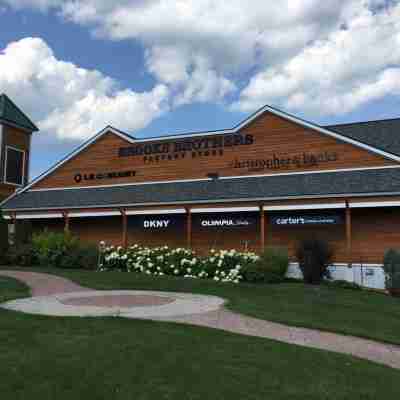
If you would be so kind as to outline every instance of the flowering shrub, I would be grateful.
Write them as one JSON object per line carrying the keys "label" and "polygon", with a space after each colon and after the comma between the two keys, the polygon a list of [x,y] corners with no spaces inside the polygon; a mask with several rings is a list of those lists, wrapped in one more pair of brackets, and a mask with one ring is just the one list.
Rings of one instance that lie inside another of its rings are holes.
{"label": "flowering shrub", "polygon": [[182,248],[171,249],[167,246],[152,248],[135,245],[126,249],[111,246],[104,248],[102,263],[100,265],[100,271],[106,271],[113,270],[144,273],[150,275],[161,276],[166,275],[179,276],[187,278],[212,279],[215,281],[239,283],[243,279],[242,269],[250,264],[257,262],[259,257],[253,253],[242,253],[235,250],[224,250],[216,251],[211,249],[210,256],[199,258],[194,251]]}

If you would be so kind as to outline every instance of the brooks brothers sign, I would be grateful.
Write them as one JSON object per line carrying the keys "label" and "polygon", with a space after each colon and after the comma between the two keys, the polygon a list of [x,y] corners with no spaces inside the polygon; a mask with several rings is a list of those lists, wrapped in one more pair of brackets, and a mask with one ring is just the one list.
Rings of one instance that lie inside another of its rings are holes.
{"label": "brooks brothers sign", "polygon": [[196,138],[185,139],[174,141],[151,142],[127,147],[121,147],[118,153],[119,157],[143,157],[144,163],[151,163],[163,161],[184,159],[188,157],[195,158],[199,157],[222,156],[225,148],[232,147],[252,145],[254,141],[253,135],[231,134],[225,135],[207,136]]}

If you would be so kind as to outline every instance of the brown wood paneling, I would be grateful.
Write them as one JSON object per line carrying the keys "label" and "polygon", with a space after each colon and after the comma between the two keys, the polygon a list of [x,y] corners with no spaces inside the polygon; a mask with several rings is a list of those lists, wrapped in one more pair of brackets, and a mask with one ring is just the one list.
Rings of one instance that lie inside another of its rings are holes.
{"label": "brown wood paneling", "polygon": [[15,187],[9,185],[1,184],[0,185],[0,201],[1,201],[9,196],[15,191]]}
{"label": "brown wood paneling", "polygon": [[[36,188],[87,186],[154,181],[205,178],[208,173],[218,173],[222,176],[232,176],[314,170],[320,170],[390,165],[395,163],[380,156],[298,125],[279,117],[266,113],[240,132],[241,136],[252,135],[254,143],[234,146],[225,146],[220,156],[220,149],[199,152],[169,153],[172,159],[155,161],[155,155],[152,162],[144,162],[144,156],[119,157],[119,148],[135,145],[110,132],[99,139],[86,149],[34,186]],[[108,179],[83,180],[77,184],[73,178],[78,174],[101,174],[113,172],[126,172],[135,171],[136,175],[131,177]],[[292,162],[287,162],[279,168],[248,168],[247,161],[252,161],[254,166],[255,160],[292,159],[297,157],[298,167]],[[304,156],[309,162],[309,155],[325,157],[327,153],[332,160],[317,162],[313,165],[303,163]],[[174,142],[180,139],[166,140],[145,143],[161,143]]]}
{"label": "brown wood paneling", "polygon": [[[373,208],[371,209],[352,209],[352,254],[350,260],[346,250],[346,233],[345,224],[331,226],[309,227],[282,227],[274,226],[269,223],[271,213],[266,212],[265,236],[266,246],[282,246],[288,248],[291,260],[295,261],[296,250],[300,240],[312,237],[316,237],[328,241],[334,249],[334,261],[342,263],[382,263],[385,250],[392,248],[400,248],[400,208]],[[220,249],[235,249],[244,251],[247,242],[248,250],[259,251],[260,229],[259,224],[246,228],[225,229],[209,228],[201,229],[194,222],[193,226],[192,239],[193,249],[200,254],[206,254],[211,248]],[[84,242],[96,244],[103,240],[109,244],[122,245],[122,217],[110,217],[70,218],[70,230]],[[128,216],[128,241],[128,245],[139,244],[151,247],[165,245],[172,247],[186,247],[186,223],[177,229],[163,231],[145,230],[133,227],[129,222],[134,216]],[[40,221],[33,220],[34,232],[46,229],[62,232],[64,228],[64,219],[49,219]],[[344,216],[345,211],[339,210]]]}
{"label": "brown wood paneling", "polygon": [[391,248],[400,249],[400,208],[394,207],[392,208],[351,209],[352,219],[352,258],[354,263],[382,263],[385,251]]}
{"label": "brown wood paneling", "polygon": [[[25,180],[24,184],[28,183],[29,177],[29,168],[30,146],[30,134],[23,130],[13,127],[7,125],[3,125],[3,147],[0,151],[2,152],[1,157],[0,157],[2,165],[0,165],[0,182],[2,182],[4,177],[5,159],[5,152],[6,146],[12,146],[18,149],[25,151],[25,157],[24,172]],[[16,186],[4,184],[0,184],[0,196],[2,191],[10,194],[14,192],[16,188]]]}
{"label": "brown wood paneling", "polygon": [[70,218],[70,232],[79,237],[82,241],[93,244],[98,245],[100,241],[104,241],[109,245],[123,245],[123,233],[122,216],[113,216],[111,217],[100,217],[78,218]]}
{"label": "brown wood paneling", "polygon": [[51,232],[57,232],[59,233],[64,232],[64,221],[61,217],[60,219],[49,219],[37,220],[35,219],[31,221],[32,223],[32,232],[35,233],[39,233],[44,231],[47,230]]}
{"label": "brown wood paneling", "polygon": [[285,226],[285,227],[269,225],[267,226],[266,241],[269,246],[276,246],[288,248],[289,256],[292,262],[296,262],[296,251],[301,241],[305,239],[316,238],[327,241],[333,249],[334,253],[333,262],[347,262],[348,260],[346,252],[346,239],[345,224],[338,225],[313,227],[309,226],[305,227],[295,226]]}

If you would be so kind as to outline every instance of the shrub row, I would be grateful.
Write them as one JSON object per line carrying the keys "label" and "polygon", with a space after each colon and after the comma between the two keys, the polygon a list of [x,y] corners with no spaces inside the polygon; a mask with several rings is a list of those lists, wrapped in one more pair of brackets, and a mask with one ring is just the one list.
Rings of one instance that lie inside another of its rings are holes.
{"label": "shrub row", "polygon": [[4,262],[9,265],[50,267],[61,268],[75,268],[96,269],[98,264],[98,251],[97,246],[82,244],[79,239],[69,234],[44,231],[33,235],[31,241],[11,247],[9,249],[6,255]]}
{"label": "shrub row", "polygon": [[100,271],[110,271],[114,270],[143,273],[156,276],[170,275],[188,278],[209,279],[219,282],[227,282],[238,283],[242,281],[255,282],[278,282],[284,279],[289,263],[287,252],[281,249],[269,248],[260,256],[250,252],[239,252],[235,250],[211,250],[208,256],[198,257],[194,251],[182,248],[171,249],[167,246],[152,248],[135,245],[126,249],[111,246],[105,248],[100,266]]}

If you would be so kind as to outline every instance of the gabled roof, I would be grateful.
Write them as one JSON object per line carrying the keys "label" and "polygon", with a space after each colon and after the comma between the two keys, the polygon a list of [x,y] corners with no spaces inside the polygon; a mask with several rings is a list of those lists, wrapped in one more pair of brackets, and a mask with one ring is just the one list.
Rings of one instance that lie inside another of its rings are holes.
{"label": "gabled roof", "polygon": [[351,138],[391,153],[393,154],[400,155],[400,118],[393,119],[378,120],[372,121],[358,122],[343,124],[326,126],[326,128]]}
{"label": "gabled roof", "polygon": [[0,121],[4,121],[25,129],[31,132],[37,131],[39,130],[33,122],[23,113],[7,95],[3,93],[0,96]]}
{"label": "gabled roof", "polygon": [[226,178],[214,180],[208,179],[199,181],[151,183],[75,189],[45,189],[22,192],[16,196],[5,201],[1,208],[6,212],[19,211],[72,209],[145,206],[228,202],[261,201],[290,199],[338,197],[376,195],[389,195],[400,194],[400,167],[394,166],[364,170],[306,173],[239,178]]}
{"label": "gabled roof", "polygon": [[[328,136],[346,143],[348,143],[381,156],[395,161],[400,162],[400,152],[397,154],[389,149],[380,148],[351,136],[350,134],[345,135],[333,129],[327,127],[323,127],[287,113],[270,106],[266,105],[254,113],[242,122],[233,128],[225,130],[205,132],[192,133],[185,135],[173,135],[154,138],[137,139],[132,136],[110,126],[108,126],[94,136],[49,169],[35,179],[25,187],[15,193],[9,198],[0,204],[1,207],[9,208],[9,205],[19,198],[24,194],[24,199],[26,197],[25,193],[30,192],[30,189],[64,164],[84,150],[101,137],[109,132],[114,133],[128,142],[134,144],[157,140],[171,140],[175,138],[192,137],[212,135],[220,135],[237,133],[263,114],[268,112],[274,115],[278,116],[324,135]],[[80,188],[76,190],[85,192],[87,190]],[[243,181],[248,180],[253,178],[244,178]],[[249,188],[249,194],[253,189]],[[296,173],[292,176],[296,177]],[[35,203],[32,197],[33,204]]]}

